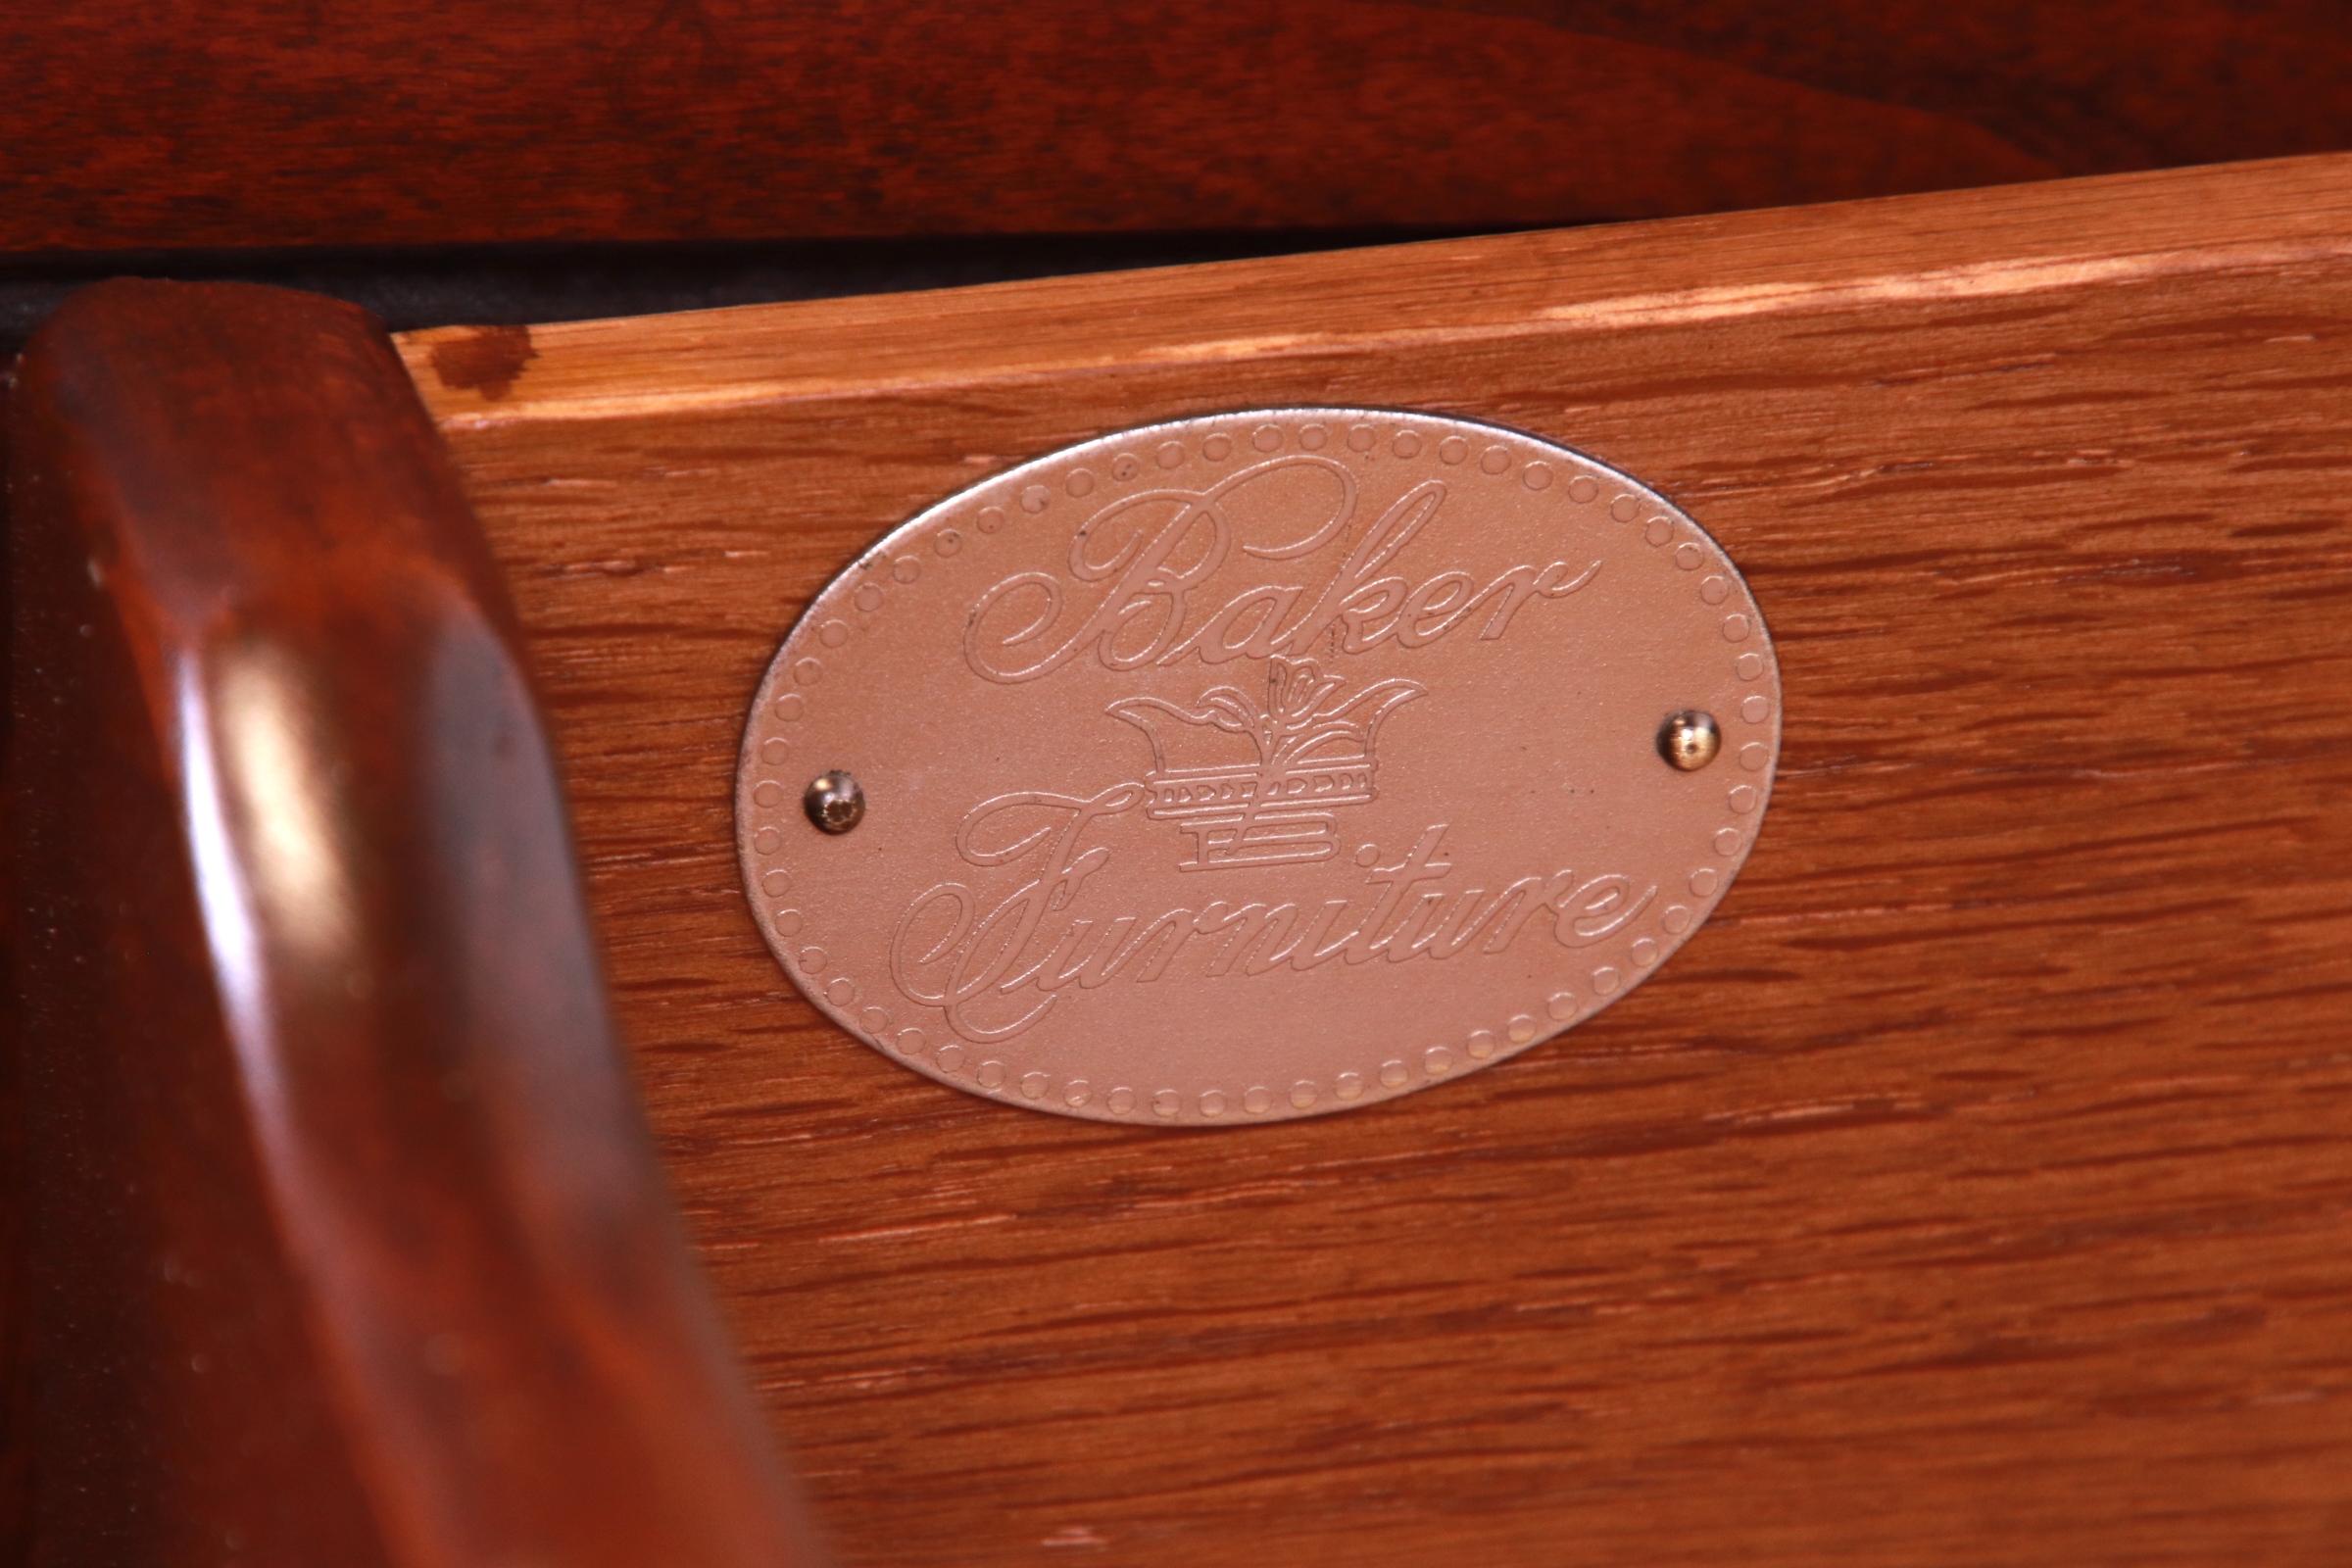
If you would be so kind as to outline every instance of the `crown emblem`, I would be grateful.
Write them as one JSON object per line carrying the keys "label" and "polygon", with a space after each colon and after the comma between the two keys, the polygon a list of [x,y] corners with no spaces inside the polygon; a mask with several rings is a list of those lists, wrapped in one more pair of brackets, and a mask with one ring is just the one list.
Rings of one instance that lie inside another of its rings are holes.
{"label": "crown emblem", "polygon": [[1234,685],[1212,687],[1191,709],[1151,696],[1111,703],[1106,711],[1144,731],[1153,751],[1153,767],[1145,776],[1148,817],[1176,822],[1192,839],[1192,854],[1179,866],[1186,870],[1321,860],[1337,852],[1337,810],[1374,800],[1375,731],[1389,713],[1427,690],[1415,681],[1386,678],[1344,696],[1345,678],[1324,675],[1313,661],[1271,657],[1262,698],[1255,700]]}

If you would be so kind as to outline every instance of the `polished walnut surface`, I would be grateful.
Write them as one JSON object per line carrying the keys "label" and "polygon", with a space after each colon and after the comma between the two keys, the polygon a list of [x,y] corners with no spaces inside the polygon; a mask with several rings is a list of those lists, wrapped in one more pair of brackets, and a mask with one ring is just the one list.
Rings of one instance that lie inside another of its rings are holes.
{"label": "polished walnut surface", "polygon": [[[620,1025],[692,1231],[771,1412],[845,1560],[871,1564],[1310,1562],[2332,1563],[2352,1532],[2352,874],[2347,393],[2352,391],[2352,161],[2326,159],[955,292],[548,328],[416,333],[403,345],[510,582],[565,768]],[[758,676],[802,604],[873,538],[977,475],[1124,424],[1244,407],[1331,401],[1503,420],[1624,466],[1689,509],[1747,573],[1783,659],[1788,727],[1773,812],[1740,883],[1684,955],[1621,1007],[1477,1078],[1334,1120],[1197,1135],[1092,1126],[984,1103],[902,1071],[822,1022],[774,967],[739,891],[731,805],[735,751]]]}
{"label": "polished walnut surface", "polygon": [[0,1086],[7,1274],[0,1276],[0,1544],[27,1568],[166,1568],[212,1562],[377,1568],[535,1563],[739,1568],[816,1560],[669,1205],[612,1030],[549,743],[515,646],[514,612],[392,344],[361,311],[279,289],[120,281],[82,292],[43,328],[14,371],[7,424],[10,609],[5,870],[11,995]]}
{"label": "polished walnut surface", "polygon": [[320,8],[301,0],[200,7],[82,0],[0,16],[0,143],[9,158],[0,250],[13,254],[203,247],[525,245],[1263,228],[1522,226],[1699,212],[2332,150],[2352,136],[2352,36],[2334,0],[1820,0],[1778,6],[1740,0],[1302,0],[1242,8],[1140,0],[899,0],[862,5],[451,0],[443,5]]}

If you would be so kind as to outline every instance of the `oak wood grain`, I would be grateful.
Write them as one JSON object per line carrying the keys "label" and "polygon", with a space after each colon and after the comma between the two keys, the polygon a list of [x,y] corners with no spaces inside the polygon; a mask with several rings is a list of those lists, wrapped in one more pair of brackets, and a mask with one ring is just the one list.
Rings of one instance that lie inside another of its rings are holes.
{"label": "oak wood grain", "polygon": [[[903,297],[554,327],[493,345],[456,328],[403,344],[514,592],[572,787],[591,896],[651,1116],[726,1310],[847,1561],[878,1566],[1022,1562],[2329,1564],[2352,1547],[2352,160],[2325,159]],[[1573,1033],[1468,1080],[1341,1118],[1192,1136],[1084,1124],[990,1104],[909,1074],[820,1022],[776,970],[738,890],[730,808],[735,750],[755,682],[801,604],[882,531],[977,475],[1121,425],[1252,406],[1332,400],[1498,419],[1587,451],[1660,487],[1725,543],[1770,618],[1787,687],[1783,771],[1751,862],[1716,919],[1642,993]]]}
{"label": "oak wood grain", "polygon": [[1781,7],[1718,0],[1665,7],[1621,0],[1303,0],[1250,8],[1083,0],[905,0],[858,6],[716,0],[471,0],[440,6],[319,7],[297,0],[201,8],[85,0],[70,6],[16,6],[0,24],[0,250],[477,244],[1380,225],[1486,227],[1645,217],[2337,149],[2352,145],[2352,36],[2334,0],[1817,1]]}
{"label": "oak wood grain", "polygon": [[361,311],[271,288],[116,282],[79,293],[33,339],[10,392],[11,650],[6,858],[12,1004],[6,1018],[11,1160],[6,1454],[24,1485],[0,1512],[5,1555],[40,1568],[679,1564],[713,1568],[816,1561],[763,1428],[686,1252],[612,1032],[550,749],[514,643],[514,616],[440,446],[386,338]]}

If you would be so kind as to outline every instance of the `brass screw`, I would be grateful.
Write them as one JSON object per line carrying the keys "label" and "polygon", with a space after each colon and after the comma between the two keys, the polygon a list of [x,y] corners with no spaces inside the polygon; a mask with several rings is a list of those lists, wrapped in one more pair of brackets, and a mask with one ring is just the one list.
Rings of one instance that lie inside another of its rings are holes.
{"label": "brass screw", "polygon": [[1712,715],[1699,710],[1683,710],[1669,715],[1658,733],[1657,744],[1661,756],[1676,769],[1688,772],[1703,769],[1717,757],[1721,744],[1720,726]]}
{"label": "brass screw", "polygon": [[810,821],[823,832],[837,835],[849,832],[860,822],[865,810],[865,797],[857,780],[846,771],[832,770],[819,775],[808,785],[804,798],[805,808]]}

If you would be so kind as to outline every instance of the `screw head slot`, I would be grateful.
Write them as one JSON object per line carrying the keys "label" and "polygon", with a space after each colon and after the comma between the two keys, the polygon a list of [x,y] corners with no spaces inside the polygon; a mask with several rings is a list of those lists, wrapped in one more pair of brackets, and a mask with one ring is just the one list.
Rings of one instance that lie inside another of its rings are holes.
{"label": "screw head slot", "polygon": [[1671,765],[1681,771],[1693,772],[1704,768],[1718,756],[1721,746],[1720,726],[1711,714],[1696,710],[1683,710],[1669,715],[1658,733],[1657,744],[1660,755]]}
{"label": "screw head slot", "polygon": [[864,815],[866,803],[861,787],[852,774],[839,770],[829,770],[811,781],[804,795],[804,806],[810,822],[826,834],[838,835],[847,833],[858,825]]}

